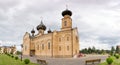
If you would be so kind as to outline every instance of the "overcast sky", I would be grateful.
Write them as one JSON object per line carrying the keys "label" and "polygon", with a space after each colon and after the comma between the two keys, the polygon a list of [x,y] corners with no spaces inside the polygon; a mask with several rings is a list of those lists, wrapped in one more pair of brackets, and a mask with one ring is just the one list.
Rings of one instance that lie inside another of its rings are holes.
{"label": "overcast sky", "polygon": [[[73,14],[71,18],[73,19],[73,27],[78,27],[80,43],[80,49],[86,48],[94,46],[97,48],[102,49],[110,49],[111,45],[112,46],[120,45],[120,4],[120,0],[0,0],[0,41],[1,45],[17,45],[17,48],[20,49],[20,46],[18,45],[22,44],[23,38],[23,34],[24,36],[25,32],[30,32],[34,26],[35,30],[36,28],[36,27],[40,22],[42,17],[43,22],[47,27],[47,31],[49,28],[53,31],[54,30],[60,30],[61,26],[61,20],[62,16],[61,14],[66,8],[66,4],[68,5],[68,9],[72,11]],[[36,33],[37,35],[37,31],[36,29]]]}

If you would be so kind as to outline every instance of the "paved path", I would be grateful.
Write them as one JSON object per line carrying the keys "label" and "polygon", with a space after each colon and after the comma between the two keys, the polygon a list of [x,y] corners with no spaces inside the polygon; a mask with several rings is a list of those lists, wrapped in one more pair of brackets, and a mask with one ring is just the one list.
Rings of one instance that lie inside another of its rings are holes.
{"label": "paved path", "polygon": [[[94,59],[101,59],[103,63],[103,60],[104,62],[107,57],[107,55],[87,55],[86,57],[76,58],[45,58],[35,57],[23,56],[25,58],[29,58],[32,62],[36,63],[36,59],[42,59],[47,61],[48,65],[85,65],[85,60]],[[93,64],[88,64],[91,65]],[[97,65],[99,64],[94,64]]]}

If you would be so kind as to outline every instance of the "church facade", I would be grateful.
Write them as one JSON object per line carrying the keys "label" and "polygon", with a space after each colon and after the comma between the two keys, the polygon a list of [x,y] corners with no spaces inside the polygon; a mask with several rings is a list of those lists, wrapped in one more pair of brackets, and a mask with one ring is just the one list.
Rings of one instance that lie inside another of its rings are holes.
{"label": "church facade", "polygon": [[62,14],[63,17],[61,23],[62,23],[61,26],[61,30],[59,31],[55,31],[57,30],[51,31],[50,28],[47,32],[49,33],[44,33],[46,29],[46,27],[41,20],[41,23],[35,28],[38,30],[38,34],[35,35],[35,31],[34,28],[31,32],[31,34],[27,32],[25,34],[23,38],[23,47],[22,51],[23,55],[37,56],[46,57],[72,57],[77,54],[79,53],[79,37],[77,27],[73,28],[72,25],[72,18],[71,20],[72,12],[69,10],[67,9],[63,11]]}

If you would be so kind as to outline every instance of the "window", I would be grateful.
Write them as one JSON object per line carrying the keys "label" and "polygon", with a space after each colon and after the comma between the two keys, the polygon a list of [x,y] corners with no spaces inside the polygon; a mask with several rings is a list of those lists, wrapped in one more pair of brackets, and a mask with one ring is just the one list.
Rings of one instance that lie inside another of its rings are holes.
{"label": "window", "polygon": [[59,42],[61,42],[61,38],[59,38]]}
{"label": "window", "polygon": [[67,26],[67,21],[64,21],[64,26]]}
{"label": "window", "polygon": [[76,38],[76,42],[78,42],[79,41],[77,35]]}
{"label": "window", "polygon": [[59,51],[61,51],[61,45],[59,48]]}
{"label": "window", "polygon": [[69,37],[67,37],[67,41],[69,41]]}
{"label": "window", "polygon": [[39,50],[39,44],[37,47],[37,50]]}
{"label": "window", "polygon": [[69,46],[67,46],[67,50],[69,51]]}
{"label": "window", "polygon": [[50,49],[50,42],[48,42],[48,49]]}
{"label": "window", "polygon": [[44,50],[44,44],[42,44],[42,50]]}
{"label": "window", "polygon": [[76,35],[76,40],[78,40],[78,37]]}

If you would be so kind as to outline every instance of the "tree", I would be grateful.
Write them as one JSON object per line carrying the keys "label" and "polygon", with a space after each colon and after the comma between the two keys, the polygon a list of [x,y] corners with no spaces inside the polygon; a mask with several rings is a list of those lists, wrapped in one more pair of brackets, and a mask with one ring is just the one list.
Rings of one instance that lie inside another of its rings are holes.
{"label": "tree", "polygon": [[119,46],[116,46],[116,51],[115,49],[116,53],[119,53],[120,49],[119,50]]}
{"label": "tree", "polygon": [[87,55],[88,51],[86,47],[84,50]]}
{"label": "tree", "polygon": [[92,49],[89,47],[88,49],[88,53],[91,54],[92,53]]}
{"label": "tree", "polygon": [[103,48],[101,51],[102,54],[105,54],[106,52]]}
{"label": "tree", "polygon": [[98,49],[97,52],[98,54],[102,54],[101,50]]}
{"label": "tree", "polygon": [[112,45],[111,50],[111,55],[113,55],[115,51],[115,49]]}
{"label": "tree", "polygon": [[79,52],[87,54],[88,52],[87,48],[83,49]]}
{"label": "tree", "polygon": [[95,53],[96,50],[94,46],[92,48],[92,53]]}
{"label": "tree", "polygon": [[111,50],[106,50],[105,49],[106,53],[110,54]]}

